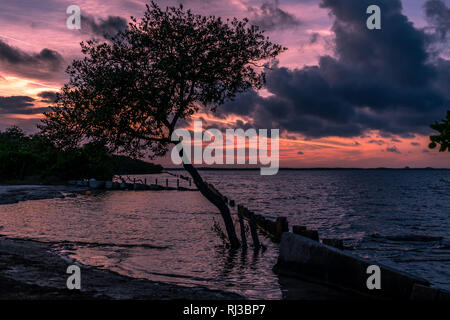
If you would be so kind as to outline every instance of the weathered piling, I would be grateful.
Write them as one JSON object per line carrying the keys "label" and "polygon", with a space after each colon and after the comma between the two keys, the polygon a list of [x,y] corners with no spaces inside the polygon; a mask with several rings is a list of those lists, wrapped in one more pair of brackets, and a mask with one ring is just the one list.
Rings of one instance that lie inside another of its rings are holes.
{"label": "weathered piling", "polygon": [[319,236],[318,231],[314,230],[310,230],[306,229],[308,230],[303,230],[298,233],[297,234],[315,241],[319,242]]}
{"label": "weathered piling", "polygon": [[275,222],[275,238],[277,242],[281,241],[282,234],[289,231],[289,227],[288,222],[286,217],[278,217]]}
{"label": "weathered piling", "polygon": [[318,231],[314,230],[309,230],[304,226],[293,226],[293,233],[296,234],[297,234],[315,241],[319,241],[319,236]]}
{"label": "weathered piling", "polygon": [[238,211],[238,216],[240,225],[241,239],[241,243],[243,248],[247,248],[247,243],[245,229],[244,220],[242,214],[241,215]]}
{"label": "weathered piling", "polygon": [[293,228],[293,233],[296,234],[300,234],[301,231],[307,230],[307,227],[305,226],[294,225]]}
{"label": "weathered piling", "polygon": [[259,249],[260,248],[260,244],[257,232],[255,219],[254,215],[251,215],[250,218],[249,224],[254,247],[255,249]]}
{"label": "weathered piling", "polygon": [[285,217],[279,217],[276,221],[272,221],[268,219],[261,215],[255,214],[245,207],[239,204],[238,205],[238,213],[248,220],[254,219],[255,223],[263,233],[270,237],[274,242],[279,242],[283,233],[289,231],[289,228],[287,220]]}

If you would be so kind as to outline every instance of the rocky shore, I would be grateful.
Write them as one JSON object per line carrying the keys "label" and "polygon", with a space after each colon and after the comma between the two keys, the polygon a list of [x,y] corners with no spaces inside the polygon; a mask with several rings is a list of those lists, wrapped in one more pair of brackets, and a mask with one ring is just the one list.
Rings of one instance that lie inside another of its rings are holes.
{"label": "rocky shore", "polygon": [[[81,299],[85,300],[100,299],[149,299],[166,300],[175,299],[208,300],[244,299],[236,294],[212,290],[201,287],[186,287],[123,276],[114,272],[82,265],[64,256],[58,254],[49,244],[28,240],[0,237],[0,300],[17,299]],[[67,267],[74,264],[78,265],[81,270],[81,290],[69,290],[66,286],[67,279],[70,275],[66,273]]]}
{"label": "rocky shore", "polygon": [[77,193],[85,191],[90,188],[85,188],[72,186],[68,186],[60,185],[62,186],[42,185],[0,185],[0,205],[5,204],[11,204],[16,203],[21,201],[36,200],[50,199],[55,198],[76,197]]}

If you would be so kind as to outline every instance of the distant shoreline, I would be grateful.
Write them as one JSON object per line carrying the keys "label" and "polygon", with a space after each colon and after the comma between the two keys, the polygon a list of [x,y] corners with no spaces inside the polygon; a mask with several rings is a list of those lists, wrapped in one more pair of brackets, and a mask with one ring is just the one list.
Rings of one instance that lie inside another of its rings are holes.
{"label": "distant shoreline", "polygon": [[0,185],[0,205],[12,204],[25,201],[34,200],[41,200],[58,198],[61,199],[68,198],[72,198],[76,197],[78,193],[83,192],[90,189],[86,188],[74,187],[63,185]]}

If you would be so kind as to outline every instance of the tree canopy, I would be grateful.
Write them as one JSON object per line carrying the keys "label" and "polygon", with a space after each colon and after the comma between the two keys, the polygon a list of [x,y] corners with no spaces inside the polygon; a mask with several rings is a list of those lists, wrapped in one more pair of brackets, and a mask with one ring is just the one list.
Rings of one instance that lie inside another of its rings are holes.
{"label": "tree canopy", "polygon": [[441,152],[449,151],[450,153],[450,109],[447,113],[447,117],[440,122],[441,123],[437,122],[429,127],[439,132],[439,135],[434,135],[430,136],[431,143],[429,145],[430,148],[433,149],[440,145],[439,150]]}
{"label": "tree canopy", "polygon": [[202,107],[214,110],[226,101],[251,88],[259,90],[265,83],[264,63],[268,63],[286,48],[271,43],[257,26],[251,26],[247,19],[241,20],[236,19],[223,21],[220,17],[196,15],[180,6],[163,9],[153,2],[147,8],[141,21],[133,18],[127,29],[105,42],[90,40],[81,44],[84,58],[73,62],[67,69],[70,79],[60,92],[57,103],[47,115],[41,128],[44,133],[63,146],[73,145],[85,139],[101,139],[115,151],[120,151],[133,156],[140,156],[146,151],[150,151],[149,155],[158,156],[166,153],[170,144],[170,137],[180,120],[188,119]]}

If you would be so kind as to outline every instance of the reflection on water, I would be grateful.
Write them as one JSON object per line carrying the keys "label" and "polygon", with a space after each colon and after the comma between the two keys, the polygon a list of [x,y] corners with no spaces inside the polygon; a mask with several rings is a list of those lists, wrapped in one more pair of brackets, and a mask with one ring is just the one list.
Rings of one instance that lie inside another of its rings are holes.
{"label": "reflection on water", "polygon": [[[225,248],[212,228],[214,221],[222,222],[214,207],[197,192],[118,192],[105,193],[95,196],[81,196],[75,199],[57,199],[25,202],[12,205],[0,206],[0,217],[4,228],[0,233],[58,242],[61,249],[84,263],[111,269],[124,274],[186,285],[200,285],[237,292],[252,298],[281,298],[277,277],[271,271],[278,254],[276,247],[267,240],[268,250],[255,256],[252,250],[231,252]],[[450,288],[450,171],[435,170],[429,171],[387,170],[365,171],[281,171],[277,176],[260,176],[258,171],[204,171],[200,173],[227,196],[268,217],[287,216],[290,224],[304,225],[318,230],[322,238],[329,237],[344,239],[344,244],[356,254],[426,278],[438,287]],[[146,176],[148,183],[158,178],[159,183],[165,184],[165,175]],[[170,177],[169,184],[174,185],[177,179]]]}
{"label": "reflection on water", "polygon": [[117,191],[104,193],[94,196],[80,196],[74,199],[57,199],[25,202],[12,205],[0,206],[0,215],[5,226],[1,233],[53,242],[58,249],[86,264],[110,269],[129,276],[174,283],[184,285],[200,285],[239,293],[251,298],[265,298],[276,299],[281,297],[276,277],[271,270],[277,258],[277,248],[269,243],[268,250],[256,254],[252,251],[231,251],[225,248],[212,228],[214,221],[222,222],[214,207],[197,192],[178,192],[174,191],[152,192],[123,192]]}

